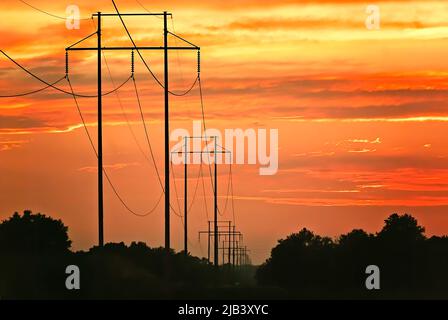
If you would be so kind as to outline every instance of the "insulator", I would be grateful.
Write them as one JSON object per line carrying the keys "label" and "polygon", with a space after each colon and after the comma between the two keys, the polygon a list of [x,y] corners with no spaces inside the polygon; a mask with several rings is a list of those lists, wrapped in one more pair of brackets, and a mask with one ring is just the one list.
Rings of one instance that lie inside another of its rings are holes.
{"label": "insulator", "polygon": [[134,50],[132,50],[131,53],[131,71],[133,75],[134,72]]}
{"label": "insulator", "polygon": [[201,61],[200,54],[200,50],[198,50],[197,55],[197,69],[198,75],[201,71]]}
{"label": "insulator", "polygon": [[67,76],[69,71],[68,60],[68,51],[66,51],[65,56],[65,72]]}

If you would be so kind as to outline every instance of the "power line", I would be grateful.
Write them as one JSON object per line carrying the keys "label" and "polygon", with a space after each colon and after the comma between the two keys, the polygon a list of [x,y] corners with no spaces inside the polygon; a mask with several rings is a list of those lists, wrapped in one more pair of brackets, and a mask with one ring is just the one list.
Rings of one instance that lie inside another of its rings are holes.
{"label": "power line", "polygon": [[[146,11],[149,13],[153,13],[147,9],[139,0],[135,0],[139,5],[140,6]],[[160,17],[156,15],[157,16],[153,16],[159,19],[164,19]]]}
{"label": "power line", "polygon": [[[223,211],[221,215],[222,217],[225,213],[227,208],[230,192],[231,181],[232,175],[232,158],[229,162],[229,171],[228,178],[227,191],[225,203]],[[222,146],[218,145],[218,147],[225,151],[231,152],[230,151]],[[231,156],[232,156],[230,152],[229,154]]]}
{"label": "power line", "polygon": [[105,175],[105,176],[109,183],[114,193],[119,200],[126,209],[134,215],[140,217],[144,217],[149,215],[153,213],[157,208],[163,196],[163,191],[160,195],[158,199],[153,208],[146,212],[141,214],[134,211],[130,208],[119,194],[116,188],[111,181],[105,169],[103,167],[103,171]]}
{"label": "power line", "polygon": [[63,76],[63,77],[48,85],[47,85],[44,87],[33,91],[22,93],[7,95],[0,95],[0,98],[8,98],[21,97],[38,93],[43,91],[49,88],[50,87],[55,85],[66,78],[66,76]]}
{"label": "power line", "polygon": [[[57,15],[51,13],[41,9],[35,6],[34,6],[27,2],[23,0],[19,0],[19,1],[35,10],[52,17],[55,18],[63,20],[67,20],[67,17],[65,17]],[[89,18],[79,18],[79,20],[87,20],[91,18]]]}
{"label": "power line", "polygon": [[[144,118],[144,115],[141,104],[136,83],[135,77],[132,74],[132,78],[136,95],[137,100],[141,118],[144,128],[146,140],[149,148],[151,157],[157,176],[159,183],[162,189],[162,193],[164,194],[165,193],[165,189],[160,175],[153,151],[151,143],[149,137],[148,128],[147,130],[146,122]],[[181,214],[176,211],[170,203],[170,206],[172,210],[177,216],[181,216]]]}
{"label": "power line", "polygon": [[230,169],[231,173],[230,177],[231,179],[231,193],[232,209],[232,213],[233,217],[234,225],[236,225],[236,217],[234,203],[234,197],[233,180],[232,165],[230,165]]}
{"label": "power line", "polygon": [[[182,83],[184,82],[183,71],[182,72],[182,67],[180,63],[180,55],[179,50],[176,50],[176,61],[178,65],[178,68],[180,76]],[[171,19],[170,19],[174,34],[175,33],[176,33],[175,29],[173,16],[171,16]],[[175,36],[174,41],[175,39],[175,45],[178,46],[178,40]]]}
{"label": "power line", "polygon": [[151,75],[158,84],[163,88],[165,87],[163,85],[153,72],[148,65],[140,52],[133,39],[117,7],[114,2],[113,0],[112,2],[120,20],[129,38],[137,52],[145,66],[150,73]]}
{"label": "power line", "polygon": [[[137,100],[142,122],[144,127],[145,135],[154,167],[155,168],[159,183],[162,189],[162,193],[164,194],[165,193],[165,189],[160,175],[153,151],[151,143],[149,137],[148,128],[147,130],[146,122],[144,118],[144,114],[142,108],[136,84],[135,77],[131,75],[133,82]],[[170,203],[170,206],[172,210],[177,216],[181,216],[181,214],[176,211],[172,206]]]}
{"label": "power line", "polygon": [[[129,120],[128,116],[125,110],[121,99],[118,91],[115,92],[116,99],[120,107],[122,113],[124,117],[128,128],[131,133],[131,135],[139,150],[144,157],[148,162],[152,162],[151,161],[146,153],[144,152],[142,147],[138,140]],[[113,86],[115,87],[115,82],[112,76],[104,51],[102,51],[104,61],[108,71],[109,77]]]}
{"label": "power line", "polygon": [[[134,141],[138,148],[140,152],[148,162],[149,164],[151,161],[146,153],[144,152],[142,147],[138,140],[129,120],[128,116],[125,110],[121,99],[118,91],[115,92],[116,99],[120,107],[122,113],[124,117],[128,128]],[[108,72],[109,77],[113,86],[115,87],[115,82],[110,69],[106,56],[105,51],[102,51],[103,58]],[[85,38],[72,45],[73,46],[80,42],[81,42],[91,36],[89,36]],[[92,23],[95,29],[96,29],[96,25],[92,17]],[[92,35],[97,33],[96,30]],[[132,65],[133,63],[133,56],[132,58]],[[133,64],[131,69],[133,70]]]}
{"label": "power line", "polygon": [[202,168],[200,169],[203,191],[203,197],[205,206],[205,210],[207,218],[207,221],[211,220],[209,219],[208,206],[206,198],[205,184],[204,179]]}
{"label": "power line", "polygon": [[[114,1],[112,0],[112,3],[123,26],[134,47],[134,48],[137,52],[148,70],[154,78],[159,84],[163,86],[151,70],[141,54],[133,39],[128,30],[116,5]],[[163,191],[165,194],[165,189],[162,182],[159,174],[157,174],[160,183]],[[157,165],[156,164],[154,156],[153,158],[153,154],[151,151],[151,153],[157,173],[158,173]],[[179,215],[176,211],[172,206],[173,205],[169,204],[170,208],[178,215]],[[132,74],[131,77],[134,81],[134,78]],[[148,137],[148,141],[149,143],[149,139]],[[152,150],[152,148],[149,149]],[[134,83],[135,85],[135,80]]]}
{"label": "power line", "polygon": [[180,212],[182,212],[181,210],[179,198],[177,190],[176,178],[175,177],[172,161],[170,161],[171,170],[172,176],[175,192],[175,194],[179,211],[179,214],[175,213],[177,215],[181,218],[182,218],[185,216],[185,212],[183,216]]}
{"label": "power line", "polygon": [[[44,80],[29,70],[24,67],[8,55],[2,50],[0,50],[1,53],[12,62],[21,69],[28,74],[37,80],[54,89],[65,94],[82,98],[95,98],[99,96],[97,95],[93,95],[79,94],[74,92],[70,92],[60,88]],[[131,78],[131,76],[129,76],[126,80],[117,87],[112,90],[105,93],[102,93],[102,96],[106,96],[111,94],[118,90],[126,84]]]}
{"label": "power line", "polygon": [[[200,76],[200,74],[198,71],[198,83],[200,98],[201,111],[204,130],[205,137],[207,140],[205,114],[204,101],[203,95],[202,84]],[[230,160],[229,177],[230,181],[229,182],[231,187],[232,205],[232,212],[234,223],[235,225],[236,223],[236,218],[234,206],[233,182],[231,162]],[[209,170],[213,193],[215,193],[215,188],[214,189],[211,169],[210,160],[210,155],[207,149],[207,155],[209,159],[208,164],[209,162]],[[218,213],[222,216],[222,215],[218,205],[217,209]],[[226,201],[226,206],[224,207],[227,207],[228,196],[227,194]],[[205,199],[205,188],[204,190],[204,201]],[[208,149],[208,144],[206,144],[206,148]],[[203,183],[203,188],[204,186],[204,181]],[[207,213],[207,218],[208,216],[208,211]],[[217,195],[215,194],[215,198]]]}
{"label": "power line", "polygon": [[[200,97],[200,102],[202,118],[203,125],[205,138],[205,139],[207,143],[207,133],[206,135],[207,130],[206,126],[204,104],[203,97],[202,84],[199,72],[198,74],[198,82]],[[208,149],[208,145],[206,142],[206,151],[208,159],[208,164],[210,179],[212,188],[214,191],[214,183],[213,181],[210,160],[210,154]]]}
{"label": "power line", "polygon": [[199,185],[200,177],[202,169],[202,161],[201,161],[199,170],[198,171],[198,176],[196,180],[196,184],[192,199],[192,200],[188,208],[188,212],[191,212],[191,209],[194,203],[196,197],[197,191]]}
{"label": "power line", "polygon": [[[117,189],[112,182],[105,168],[103,166],[102,170],[114,193],[118,199],[127,210],[134,215],[140,217],[148,216],[156,210],[162,198],[163,194],[162,192],[158,199],[155,205],[151,209],[144,213],[138,213],[130,208],[119,193]],[[98,153],[93,142],[93,140],[89,132],[84,118],[75,95],[73,95],[74,101],[85,130],[87,136],[91,146],[97,158],[98,157]],[[71,90],[73,90],[71,83],[68,76],[66,76],[67,81]]]}
{"label": "power line", "polygon": [[199,77],[196,77],[190,88],[189,88],[185,91],[180,93],[172,92],[174,91],[169,91],[170,94],[179,97],[184,96],[188,94],[193,90],[196,85],[198,81]]}
{"label": "power line", "polygon": [[[130,33],[114,1],[112,1],[112,2],[120,20],[128,36],[139,56],[146,68],[157,83],[161,88],[164,88],[164,86],[151,69],[139,50]],[[168,93],[175,96],[184,96],[190,92],[195,86],[198,81],[197,77],[194,81],[192,86],[190,87],[185,91],[181,93],[176,93],[169,90]]]}
{"label": "power line", "polygon": [[[195,79],[191,86],[185,91],[182,93],[178,93],[171,91],[169,91],[169,93],[175,96],[184,96],[191,92],[194,88],[196,85],[198,81],[200,68],[200,55],[198,50],[198,75]],[[175,42],[177,47],[178,39],[185,42],[190,45],[194,47],[195,45],[190,42],[179,36],[175,34],[174,20],[172,16],[171,17],[171,21],[173,29],[173,32],[168,31],[168,33],[174,36]],[[183,80],[183,76],[179,55],[179,50],[176,50],[176,52],[177,62],[179,66],[179,70],[181,75],[181,79]]]}
{"label": "power line", "polygon": [[162,180],[160,176],[157,164],[155,158],[150,140],[148,131],[144,117],[144,115],[141,104],[139,96],[135,78],[136,77],[132,76],[133,83],[140,113],[141,118],[143,125],[145,133],[146,140],[150,151],[150,153],[153,163],[158,179],[158,180],[163,191],[164,192],[165,192]]}
{"label": "power line", "polygon": [[229,169],[228,181],[227,186],[227,192],[226,199],[222,215],[224,215],[226,211],[228,203],[230,191],[231,179],[231,169]]}
{"label": "power line", "polygon": [[[207,139],[207,135],[206,133],[207,129],[206,127],[205,112],[203,95],[202,84],[201,79],[199,73],[198,75],[198,84],[200,96],[200,102],[202,118],[203,125],[205,137],[205,139]],[[214,180],[213,182],[211,167],[210,162],[210,152],[208,152],[208,144],[206,144],[208,160],[208,164],[210,176],[211,183],[213,191],[214,193]],[[223,212],[222,213],[218,206],[218,213],[222,216],[223,216],[225,212],[225,208]],[[227,192],[226,201],[225,207],[226,209],[229,195]],[[221,145],[220,148],[225,149]],[[228,188],[229,190],[229,186],[228,184]],[[227,183],[230,183],[230,179],[229,182]]]}
{"label": "power line", "polygon": [[[165,190],[159,172],[150,140],[148,131],[145,120],[140,98],[137,87],[136,81],[134,75],[131,75],[134,86],[136,96],[141,118],[143,125],[145,133],[146,140],[149,148],[153,164],[156,171],[159,182],[164,194]],[[107,68],[113,85],[115,86],[109,66],[107,62],[105,55],[103,51],[103,57],[106,63]],[[119,99],[118,92],[116,94],[124,115],[124,109],[121,102],[121,99]],[[179,213],[171,206],[171,208],[177,216],[181,217],[181,214]],[[178,204],[179,208],[179,212],[181,212],[179,202],[179,198],[177,197]],[[141,151],[143,151],[137,141],[136,142],[139,146]],[[144,153],[147,160],[149,161],[145,153]],[[177,195],[177,189],[176,191],[176,197]],[[126,119],[127,121],[127,117],[125,114]],[[135,140],[136,140],[135,135],[134,136]],[[197,183],[196,188],[197,190]],[[132,129],[131,130],[133,133]]]}
{"label": "power line", "polygon": [[[171,22],[173,30],[173,32],[167,32],[173,36],[177,47],[178,45],[178,40],[179,40],[183,41],[192,46],[196,46],[194,44],[177,35],[175,30],[174,19],[172,15],[171,18]],[[198,79],[197,76],[190,88],[183,93],[179,94],[180,93],[170,92],[172,95],[179,96],[184,96],[190,92],[196,85]],[[180,62],[179,50],[176,50],[176,55],[177,63],[179,67],[180,76],[183,83],[184,78]],[[198,70],[200,67],[200,63],[199,59],[200,55],[198,53]]]}

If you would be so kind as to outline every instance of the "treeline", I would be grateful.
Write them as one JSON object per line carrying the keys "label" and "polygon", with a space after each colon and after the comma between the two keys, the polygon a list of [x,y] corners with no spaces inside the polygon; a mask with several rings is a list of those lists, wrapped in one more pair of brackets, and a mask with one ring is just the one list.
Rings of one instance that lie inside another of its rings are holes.
{"label": "treeline", "polygon": [[[279,240],[278,245],[272,249],[270,258],[257,269],[256,278],[260,286],[276,286],[286,289],[290,297],[319,298],[448,298],[448,237],[426,237],[424,227],[420,226],[415,218],[409,215],[392,214],[386,221],[381,231],[375,234],[369,234],[362,230],[354,230],[334,240],[328,237],[321,237],[306,229],[290,235],[285,239]],[[378,266],[380,273],[380,290],[368,290],[365,283],[368,276],[365,268],[370,265]]]}
{"label": "treeline", "polygon": [[[309,298],[448,298],[448,237],[426,237],[424,228],[412,216],[393,214],[386,220],[382,230],[375,234],[369,234],[362,230],[354,230],[335,239],[319,236],[305,228],[283,239],[272,249],[270,258],[258,268],[250,267],[236,270],[226,266],[217,269],[206,260],[172,251],[168,253],[162,248],[151,248],[141,242],[128,245],[121,243],[110,243],[101,248],[94,247],[87,251],[72,252],[66,226],[59,220],[25,211],[23,215],[17,213],[0,223],[0,299],[197,299]],[[68,290],[66,284],[67,278],[66,267],[74,264],[80,271],[80,290]],[[366,268],[372,265],[379,267],[380,290],[368,290],[365,285],[367,277]]]}
{"label": "treeline", "polygon": [[[168,253],[162,248],[151,248],[143,243],[133,243],[128,246],[123,243],[110,243],[101,248],[93,247],[89,251],[72,252],[67,228],[60,220],[56,220],[41,214],[33,214],[26,210],[23,215],[15,214],[0,224],[0,299],[135,299],[214,298],[227,294],[225,288],[236,284],[244,285],[248,278],[245,274],[228,268],[222,268],[217,271],[207,260],[172,251]],[[67,275],[66,266],[76,265],[80,271],[80,290],[68,290],[66,286]],[[224,288],[220,291],[215,288]]]}

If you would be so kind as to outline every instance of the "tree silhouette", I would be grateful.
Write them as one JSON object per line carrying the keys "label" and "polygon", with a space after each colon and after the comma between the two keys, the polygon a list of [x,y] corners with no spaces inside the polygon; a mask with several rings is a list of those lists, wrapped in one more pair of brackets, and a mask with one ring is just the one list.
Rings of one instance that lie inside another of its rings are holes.
{"label": "tree silhouette", "polygon": [[371,264],[375,264],[377,253],[375,241],[375,236],[367,233],[363,230],[359,229],[355,229],[348,233],[340,236],[335,247],[336,253],[335,269],[337,269],[338,275],[335,280],[340,288],[348,288],[352,289],[358,287],[362,280],[365,276],[365,267]]}
{"label": "tree silhouette", "polygon": [[394,213],[385,220],[385,224],[381,231],[378,234],[378,238],[386,241],[392,244],[398,244],[411,243],[421,241],[426,239],[424,234],[425,228],[418,225],[418,223],[416,219],[410,215],[406,214],[400,216],[400,215]]}
{"label": "tree silhouette", "polygon": [[33,214],[27,209],[22,216],[16,212],[8,219],[0,223],[0,297],[5,298],[19,298],[23,299],[52,297],[57,292],[64,292],[64,284],[66,261],[71,243],[67,234],[67,228],[60,220],[56,220],[41,214]]}
{"label": "tree silhouette", "polygon": [[426,228],[419,226],[416,219],[409,214],[399,215],[394,213],[385,220],[385,224],[381,231],[377,234],[377,248],[378,256],[377,260],[383,266],[383,272],[384,288],[393,291],[415,290],[424,277],[424,265],[427,261],[426,256],[426,247],[425,242],[426,238],[424,234]]}
{"label": "tree silhouette", "polygon": [[329,265],[324,262],[329,259],[334,242],[327,237],[321,237],[304,228],[299,233],[293,234],[284,239],[279,240],[278,245],[271,250],[271,258],[258,269],[257,274],[258,280],[262,283],[271,285],[275,284],[286,287],[293,287],[310,288],[321,282],[325,282],[328,275],[328,269]]}
{"label": "tree silhouette", "polygon": [[345,235],[341,235],[338,240],[339,245],[349,250],[353,250],[357,251],[366,249],[366,247],[371,240],[373,236],[373,235],[366,233],[364,230],[360,229],[355,229]]}
{"label": "tree silhouette", "polygon": [[35,215],[27,209],[21,217],[16,211],[11,218],[0,223],[0,252],[26,253],[58,253],[65,252],[70,248],[71,244],[67,232],[68,228],[63,224],[61,220],[55,220],[39,213]]}
{"label": "tree silhouette", "polygon": [[[356,229],[339,237],[334,241],[325,237],[321,237],[306,229],[279,241],[278,245],[272,249],[270,257],[257,269],[256,278],[260,285],[276,285],[286,289],[294,297],[368,297],[372,295],[376,297],[448,297],[448,279],[445,275],[448,264],[448,237],[436,237],[426,238],[424,227],[420,226],[415,218],[407,214],[402,215],[392,214],[385,221],[383,228],[376,234],[368,234],[364,230]],[[377,265],[381,271],[381,290],[377,292],[369,292],[364,285],[366,277],[365,270],[368,265]]]}

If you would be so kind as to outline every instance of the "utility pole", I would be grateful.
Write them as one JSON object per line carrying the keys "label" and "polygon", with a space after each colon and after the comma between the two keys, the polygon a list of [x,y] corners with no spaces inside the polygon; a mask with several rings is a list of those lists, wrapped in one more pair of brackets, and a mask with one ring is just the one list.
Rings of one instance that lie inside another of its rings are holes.
{"label": "utility pole", "polygon": [[168,70],[168,40],[167,17],[167,13],[165,10],[163,13],[164,25],[164,99],[165,103],[164,110],[164,123],[165,127],[164,133],[165,139],[164,143],[165,149],[165,213],[165,248],[168,252],[170,248],[170,192],[169,151],[169,107]]}
{"label": "utility pole", "polygon": [[98,219],[99,223],[98,225],[99,245],[101,248],[104,244],[104,226],[103,222],[104,218],[103,195],[103,149],[102,126],[102,73],[101,40],[101,12],[98,12],[97,47],[97,61],[98,99],[98,109],[97,113],[98,117],[98,127],[97,125],[98,133],[98,199]]}
{"label": "utility pole", "polygon": [[[168,56],[168,50],[195,50],[199,51],[200,47],[197,46],[177,35],[169,31],[167,27],[167,18],[172,14],[165,11],[162,13],[104,13],[99,12],[92,17],[98,17],[98,32],[97,30],[98,42],[97,47],[76,47],[76,45],[91,37],[93,34],[85,38],[66,48],[66,51],[86,51],[93,50],[97,51],[98,57],[98,221],[99,245],[103,246],[104,242],[103,211],[103,162],[102,139],[102,98],[101,57],[102,51],[107,50],[117,51],[124,50],[138,50],[163,50],[164,56],[164,80],[163,84],[164,90],[164,130],[165,178],[165,184],[164,188],[165,196],[165,248],[168,252],[170,249],[170,187],[169,179],[170,175],[169,156],[169,83]],[[163,16],[164,25],[163,27],[164,31],[163,36],[164,43],[163,47],[157,46],[127,46],[103,47],[101,40],[101,17],[122,17],[124,16]],[[178,46],[172,47],[168,46],[168,35],[171,35],[179,39],[188,44],[188,46]]]}
{"label": "utility pole", "polygon": [[211,240],[210,242],[211,238],[210,240],[211,234],[210,225],[210,221],[208,221],[208,260],[210,263],[210,259],[211,249],[210,251],[211,247],[210,249]]}
{"label": "utility pole", "polygon": [[243,264],[245,266],[246,266],[250,264],[250,260],[249,255],[250,250],[247,249],[247,246],[245,246],[242,248]]}
{"label": "utility pole", "polygon": [[222,246],[222,264],[224,267],[225,263],[225,255],[226,245],[225,247],[226,242],[224,239]]}
{"label": "utility pole", "polygon": [[184,137],[184,146],[185,150],[184,159],[184,178],[185,176],[184,183],[184,250],[186,255],[188,255],[188,199],[188,179],[187,162],[189,158],[188,155],[187,139],[188,138]]}
{"label": "utility pole", "polygon": [[240,250],[239,245],[239,241],[237,241],[236,244],[236,266],[239,266],[240,260],[240,253],[239,255]]}
{"label": "utility pole", "polygon": [[[243,235],[240,231],[236,231],[234,226],[228,229],[227,224],[232,221],[217,221],[218,227],[218,232],[212,231],[210,225],[215,221],[208,221],[208,231],[199,231],[199,241],[202,234],[207,234],[208,244],[208,261],[210,261],[210,240],[212,236],[219,239],[224,236],[224,245],[217,250],[228,250],[227,255],[229,264],[233,264],[235,267],[235,261],[238,249],[237,246],[236,236],[238,236],[239,241],[242,241]],[[223,252],[222,257],[224,265],[225,262],[225,255]],[[225,242],[229,243],[227,247],[225,247]],[[229,260],[233,255],[233,261]]]}
{"label": "utility pole", "polygon": [[214,143],[214,175],[214,232],[215,236],[214,239],[214,262],[215,266],[218,266],[218,234],[218,217],[217,190],[217,166],[217,140],[215,136]]}
{"label": "utility pole", "polygon": [[232,237],[231,228],[231,221],[229,221],[229,228],[228,233],[229,231],[228,242],[228,263],[230,266],[231,262],[231,235]]}
{"label": "utility pole", "polygon": [[[215,136],[206,137],[200,136],[184,136],[185,142],[188,139],[201,139],[201,140],[209,138],[214,140],[214,150],[210,151],[196,150],[188,151],[187,143],[184,142],[184,151],[172,151],[175,153],[193,154],[197,153],[201,154],[201,162],[203,153],[209,154],[213,153],[214,155],[214,212],[213,227],[214,229],[213,234],[215,235],[213,239],[214,243],[214,265],[218,267],[219,261],[219,248],[218,227],[218,199],[217,197],[218,193],[217,183],[218,185],[217,174],[217,170],[218,166],[217,162],[217,154],[226,154],[231,152],[226,150],[222,150],[218,151],[217,137]],[[184,192],[184,205],[185,209],[184,215],[185,219],[184,224],[185,228],[184,230],[185,244],[187,241],[187,218],[188,214],[187,201],[187,158],[185,155],[184,179],[184,183],[185,187]],[[211,234],[209,230],[208,234],[209,240],[209,252],[210,250],[210,240]],[[210,261],[210,251],[208,255]],[[209,223],[209,229],[210,229],[210,221]]]}
{"label": "utility pole", "polygon": [[233,228],[233,232],[232,235],[233,233],[232,249],[232,262],[234,263],[232,263],[235,268],[235,257],[236,241],[235,230],[236,226],[234,224]]}

